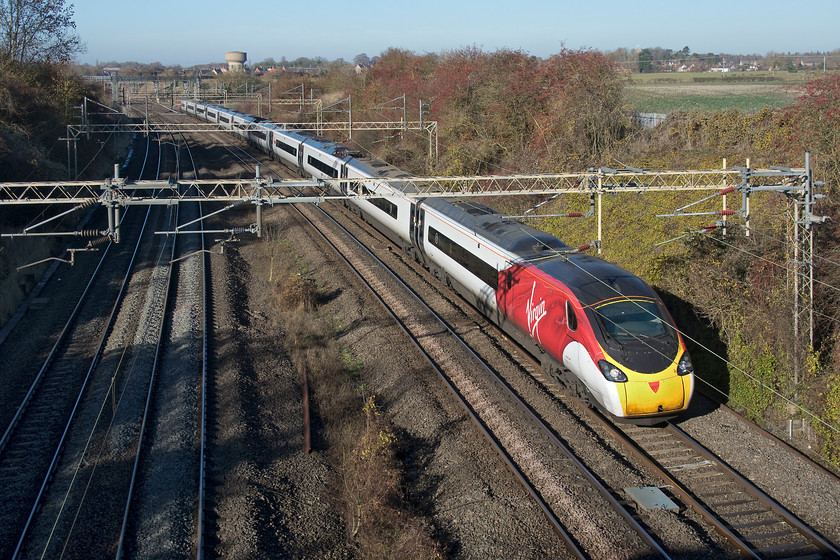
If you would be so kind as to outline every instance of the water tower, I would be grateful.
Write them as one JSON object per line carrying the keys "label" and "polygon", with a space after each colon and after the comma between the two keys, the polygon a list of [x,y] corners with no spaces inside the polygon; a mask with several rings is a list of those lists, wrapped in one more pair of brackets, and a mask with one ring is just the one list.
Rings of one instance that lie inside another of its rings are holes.
{"label": "water tower", "polygon": [[226,53],[225,58],[228,65],[228,70],[232,72],[237,71],[244,71],[244,64],[247,59],[247,53],[239,51],[233,51]]}

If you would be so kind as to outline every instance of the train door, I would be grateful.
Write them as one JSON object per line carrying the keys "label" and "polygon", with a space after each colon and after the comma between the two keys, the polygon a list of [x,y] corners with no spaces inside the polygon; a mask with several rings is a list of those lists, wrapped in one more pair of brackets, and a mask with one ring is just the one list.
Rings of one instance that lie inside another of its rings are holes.
{"label": "train door", "polygon": [[424,237],[425,215],[425,210],[420,205],[419,201],[410,205],[410,237],[415,249],[415,259],[419,262],[425,262],[424,251]]}
{"label": "train door", "polygon": [[305,178],[304,167],[304,143],[301,143],[298,150],[298,159],[299,175]]}
{"label": "train door", "polygon": [[[339,174],[340,178],[344,179],[348,178],[348,172],[346,163],[341,163],[340,165]],[[347,181],[342,181],[340,184],[340,189],[343,194],[350,194],[350,187],[348,186],[351,184]]]}
{"label": "train door", "polygon": [[[347,181],[340,181],[340,192],[345,195],[350,195],[351,193],[350,183]],[[342,180],[348,178],[348,171],[346,163],[342,161],[339,168],[339,176]],[[351,208],[350,200],[345,199],[342,202],[346,208]]]}

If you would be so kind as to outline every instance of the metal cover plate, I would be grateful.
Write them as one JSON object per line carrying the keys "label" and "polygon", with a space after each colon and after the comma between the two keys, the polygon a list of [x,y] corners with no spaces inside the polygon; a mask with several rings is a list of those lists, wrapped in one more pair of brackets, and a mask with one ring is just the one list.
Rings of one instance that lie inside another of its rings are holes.
{"label": "metal cover plate", "polygon": [[648,510],[657,509],[673,510],[675,511],[680,508],[657,487],[629,487],[624,490],[642,507]]}

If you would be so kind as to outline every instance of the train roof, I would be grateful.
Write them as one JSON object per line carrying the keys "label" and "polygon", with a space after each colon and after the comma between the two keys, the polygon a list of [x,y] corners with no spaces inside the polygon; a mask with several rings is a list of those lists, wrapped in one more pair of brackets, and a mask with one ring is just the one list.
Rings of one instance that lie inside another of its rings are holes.
{"label": "train roof", "polygon": [[557,238],[526,224],[518,222],[475,200],[430,198],[423,200],[425,204],[479,234],[500,247],[526,260],[539,256],[539,252],[545,250],[566,250],[570,248]]}
{"label": "train roof", "polygon": [[557,238],[533,227],[516,221],[478,202],[464,199],[426,199],[426,204],[477,233],[548,275],[557,279],[570,288],[582,305],[591,305],[617,296],[638,297],[655,297],[651,288],[636,276],[615,265],[593,256],[577,252]]}
{"label": "train roof", "polygon": [[593,256],[581,253],[554,256],[532,263],[540,270],[551,276],[559,279],[570,288],[582,305],[593,305],[605,300],[621,297],[640,297],[651,298],[656,296],[651,288],[638,277],[615,265]]}
{"label": "train roof", "polygon": [[[408,179],[414,176],[378,158],[368,157],[361,154],[354,154],[354,159],[349,164],[352,168],[365,175],[373,178],[392,179]],[[409,193],[416,192],[416,189],[410,182],[402,182],[395,185],[398,190]]]}

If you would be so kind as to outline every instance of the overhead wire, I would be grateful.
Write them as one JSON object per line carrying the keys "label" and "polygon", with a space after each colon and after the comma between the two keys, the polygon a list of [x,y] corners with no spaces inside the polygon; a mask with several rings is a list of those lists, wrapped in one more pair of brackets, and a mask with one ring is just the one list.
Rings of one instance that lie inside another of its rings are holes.
{"label": "overhead wire", "polygon": [[[45,555],[53,537],[77,479],[81,474],[82,469],[87,457],[92,456],[97,426],[99,425],[111,395],[116,395],[116,383],[117,375],[123,368],[123,364],[130,347],[124,345],[114,369],[110,384],[101,402],[98,413],[90,429],[86,443],[73,470],[73,475],[66,490],[49,535],[44,545],[43,551]],[[106,434],[111,432],[117,419],[116,411],[119,410],[131,380],[136,370],[136,364],[140,358],[140,354],[136,353],[132,356],[131,363],[125,370],[126,374],[122,389],[114,404],[114,411],[106,429]],[[87,482],[82,490],[82,495],[73,518],[70,523],[70,527],[62,549],[62,557],[66,549],[100,461],[92,461],[91,470],[87,478]],[[101,442],[96,453],[97,460],[101,458],[106,451],[107,436]],[[159,267],[165,256],[166,244],[164,244],[158,254],[154,267]],[[143,164],[143,170],[146,164],[145,158]]]}
{"label": "overhead wire", "polygon": [[[670,326],[683,337],[703,349],[711,355],[717,358],[730,367],[748,378],[790,405],[795,407],[807,416],[811,418],[837,434],[840,434],[840,426],[835,426],[823,420],[816,415],[799,404],[793,401],[775,389],[749,373],[739,366],[730,361],[677,327]],[[636,304],[630,297],[626,296],[613,287],[608,284],[601,279],[582,267],[570,261],[569,262],[573,265],[629,302]],[[705,384],[731,399],[731,395],[726,395],[716,387],[697,376],[694,377],[704,382]],[[650,314],[650,311],[641,306],[637,306],[644,311]]]}
{"label": "overhead wire", "polygon": [[[746,281],[716,269],[709,269],[709,274],[721,276],[723,278],[742,285],[752,290],[772,297],[783,302],[791,305],[795,305],[795,301],[757,286]],[[829,321],[840,325],[840,316],[830,316],[815,309],[814,315],[825,319]],[[685,256],[675,256],[685,262],[690,260]]]}
{"label": "overhead wire", "polygon": [[[664,321],[662,322],[672,328],[682,336],[746,377],[786,402],[794,406],[804,414],[836,433],[840,433],[840,428],[831,425],[797,403],[792,401],[776,390],[700,342],[678,328]],[[652,315],[658,319],[654,314],[629,297],[623,294],[587,270],[568,259],[565,260],[575,266],[594,279],[613,291],[619,296],[634,304],[643,311]],[[790,272],[797,272],[734,245],[722,242],[732,248],[746,253],[755,258],[763,260]],[[614,324],[641,342],[652,348],[650,344],[631,333],[592,307],[593,312],[598,314],[601,318]],[[696,377],[701,381],[725,397],[733,398],[701,378]],[[372,153],[371,147],[363,144],[357,140],[353,140],[356,145]],[[817,281],[830,288],[840,291],[840,289],[823,282]],[[642,200],[644,204],[665,208],[665,207]],[[557,254],[534,259],[533,262],[555,256]],[[411,129],[410,133],[422,136]],[[717,241],[723,242],[712,236],[708,236]],[[487,165],[492,164],[487,161],[483,161]],[[836,319],[825,316],[835,321]]]}
{"label": "overhead wire", "polygon": [[[809,276],[803,272],[798,271],[794,268],[790,268],[752,252],[746,250],[702,231],[698,231],[696,235],[705,236],[721,244],[729,247],[733,249],[744,253],[756,259],[760,260],[785,271],[810,280]],[[832,290],[840,293],[840,287],[828,283],[817,279],[813,279],[814,282]]]}
{"label": "overhead wire", "polygon": [[[776,242],[783,244],[787,247],[791,247],[795,245],[790,242],[785,240],[781,240],[770,235],[764,233],[760,230],[750,226],[749,231],[756,234]],[[814,253],[813,258],[826,262],[835,266],[840,267],[840,262],[835,261],[826,257]]]}
{"label": "overhead wire", "polygon": [[[758,384],[763,388],[770,391],[778,397],[796,407],[808,416],[835,432],[840,433],[840,429],[826,422],[797,403],[793,402],[770,386],[696,340],[680,329],[676,329],[681,335],[748,378],[753,382]],[[734,249],[745,253],[754,258],[767,262],[788,272],[805,276],[805,274],[794,269],[779,264],[766,258],[724,241],[705,232],[697,232]],[[611,289],[616,293],[624,297],[618,290],[610,286],[575,263],[567,260],[571,264],[584,271],[598,281]],[[834,323],[840,323],[840,319],[825,314],[815,310],[815,315],[822,317]],[[713,390],[728,398],[733,398],[701,378],[698,378]],[[814,281],[836,291],[840,291],[838,287],[815,279]],[[642,199],[643,203],[649,206],[658,206],[660,205]],[[746,285],[746,282],[724,275],[732,280],[735,280]],[[633,303],[646,312],[651,312],[637,303]],[[765,293],[770,293],[754,286],[749,286],[753,289],[757,289]],[[600,318],[610,320],[600,313]],[[833,264],[838,263],[825,259]],[[742,227],[739,223],[733,225]],[[783,298],[783,301],[792,302]],[[631,298],[625,298],[632,302]],[[597,309],[592,310],[597,313]]]}

